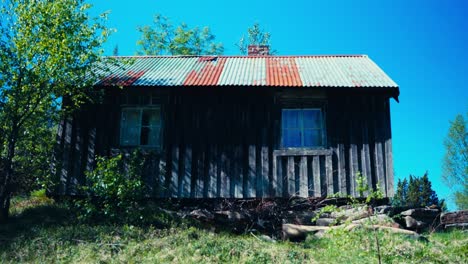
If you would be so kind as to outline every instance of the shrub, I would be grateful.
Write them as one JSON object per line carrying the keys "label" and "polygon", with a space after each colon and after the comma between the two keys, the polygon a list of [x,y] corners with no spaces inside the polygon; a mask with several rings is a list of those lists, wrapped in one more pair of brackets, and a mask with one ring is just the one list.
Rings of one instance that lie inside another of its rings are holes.
{"label": "shrub", "polygon": [[83,200],[78,200],[76,204],[80,210],[80,218],[87,219],[103,218],[103,220],[114,221],[134,221],[142,217],[139,213],[142,209],[141,203],[143,196],[143,185],[142,178],[144,162],[144,158],[140,151],[134,151],[129,157],[125,157],[120,154],[113,157],[98,157],[96,160],[96,165],[95,169],[86,173],[88,184],[80,189],[85,196]]}

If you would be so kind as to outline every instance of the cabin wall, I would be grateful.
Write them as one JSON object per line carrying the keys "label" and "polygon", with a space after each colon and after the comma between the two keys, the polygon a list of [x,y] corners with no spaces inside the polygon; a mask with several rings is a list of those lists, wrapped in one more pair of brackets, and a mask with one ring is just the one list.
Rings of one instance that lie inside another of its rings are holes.
{"label": "cabin wall", "polygon": [[[158,90],[163,116],[163,137],[162,150],[152,154],[146,167],[145,181],[152,197],[190,197],[194,198],[229,197],[242,198],[304,196],[317,197],[338,193],[358,196],[355,180],[356,174],[360,172],[366,177],[369,184],[375,188],[378,183],[386,196],[393,196],[393,165],[391,143],[389,96],[385,94],[331,92],[307,90],[298,93],[285,89],[280,90],[253,88],[222,90],[218,87],[214,91],[210,89],[172,90]],[[102,104],[83,107],[81,111],[63,120],[58,130],[56,157],[57,194],[75,195],[78,185],[87,183],[83,172],[93,167],[95,155],[112,155],[116,153],[130,151],[119,147],[119,135],[121,92],[116,90],[108,93]],[[323,105],[326,116],[327,146],[322,149],[302,149],[288,150],[280,148],[281,107],[319,103]]]}

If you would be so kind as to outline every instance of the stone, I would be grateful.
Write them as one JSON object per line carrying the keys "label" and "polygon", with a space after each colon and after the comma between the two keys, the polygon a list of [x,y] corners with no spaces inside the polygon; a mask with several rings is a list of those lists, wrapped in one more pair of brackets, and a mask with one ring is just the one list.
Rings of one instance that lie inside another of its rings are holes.
{"label": "stone", "polygon": [[214,218],[214,216],[212,213],[205,209],[197,209],[190,212],[189,215],[190,216],[196,219],[204,221],[211,220],[215,219]]}
{"label": "stone", "polygon": [[340,210],[335,212],[331,212],[331,217],[334,218],[344,221],[348,220],[352,220],[350,221],[361,219],[369,216],[370,215],[368,206],[364,205],[365,206],[352,207],[349,209]]}
{"label": "stone", "polygon": [[381,205],[383,206],[378,206],[374,208],[374,212],[377,214],[381,214],[392,215],[393,213],[393,209],[395,209],[391,206],[387,205]]}
{"label": "stone", "polygon": [[413,208],[415,209],[411,209],[401,212],[400,214],[404,216],[410,216],[414,218],[424,218],[433,219],[437,217],[440,213],[440,210],[438,209],[422,208]]}
{"label": "stone", "polygon": [[319,226],[328,226],[335,225],[340,222],[336,219],[334,218],[318,218],[316,221],[316,225]]}
{"label": "stone", "polygon": [[352,223],[357,224],[367,224],[384,226],[393,227],[399,227],[399,226],[392,218],[385,214],[381,214],[379,215],[375,215],[357,220],[352,221]]}
{"label": "stone", "polygon": [[405,228],[412,230],[419,230],[427,227],[429,225],[421,221],[416,220],[416,219],[411,216],[405,216],[404,218],[405,224]]}

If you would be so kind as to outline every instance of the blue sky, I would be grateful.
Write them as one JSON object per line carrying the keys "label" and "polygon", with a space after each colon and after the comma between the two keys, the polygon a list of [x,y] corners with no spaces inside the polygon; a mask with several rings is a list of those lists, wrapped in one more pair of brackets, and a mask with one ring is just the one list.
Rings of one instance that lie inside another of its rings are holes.
{"label": "blue sky", "polygon": [[[207,1],[134,0],[130,1],[103,1],[90,1],[94,6],[92,10],[93,15],[110,10],[108,26],[118,30],[105,46],[106,54],[111,55],[114,46],[118,45],[120,55],[134,55],[139,36],[136,27],[151,24],[154,14],[159,13],[170,18],[174,24],[184,22],[191,26],[209,26],[219,42],[224,43],[226,55],[239,54],[235,44],[253,23],[258,22],[272,34],[271,45],[281,55],[340,54],[367,54],[401,87],[400,104],[392,100],[391,107],[394,159],[396,178],[403,178],[410,174],[422,175],[426,170],[440,198],[450,198],[450,191],[441,181],[441,168],[444,151],[443,142],[448,130],[449,122],[458,113],[468,113],[468,20],[464,17],[468,9],[468,1],[405,0],[379,1],[298,0],[284,1],[269,0]],[[454,209],[454,204],[449,202],[450,209]]]}

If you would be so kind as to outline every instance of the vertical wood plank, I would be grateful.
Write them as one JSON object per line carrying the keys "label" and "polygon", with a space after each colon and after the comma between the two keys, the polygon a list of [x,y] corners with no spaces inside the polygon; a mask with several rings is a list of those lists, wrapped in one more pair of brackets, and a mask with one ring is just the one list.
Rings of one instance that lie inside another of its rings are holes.
{"label": "vertical wood plank", "polygon": [[268,197],[268,193],[269,179],[268,180],[269,172],[269,164],[268,149],[266,140],[267,134],[266,130],[264,128],[264,130],[262,138],[263,138],[261,148],[261,164],[262,170],[261,174],[262,180],[262,188],[261,186],[262,192],[262,197]]}
{"label": "vertical wood plank", "polygon": [[329,196],[334,194],[334,190],[333,173],[332,156],[328,155],[327,155],[325,159],[326,176],[327,182],[327,191],[326,195]]}
{"label": "vertical wood plank", "polygon": [[378,110],[376,104],[376,100],[375,96],[372,96],[372,101],[371,103],[372,107],[372,111],[374,135],[374,147],[375,145],[374,151],[375,169],[377,181],[381,190],[385,191],[386,189],[385,187],[386,183],[385,178],[384,171],[383,152],[382,139],[379,127],[379,122]]}
{"label": "vertical wood plank", "polygon": [[370,104],[366,101],[368,97],[363,97],[361,103],[363,110],[363,119],[361,127],[362,131],[362,145],[361,156],[362,172],[364,176],[365,176],[367,180],[367,184],[371,187],[375,184],[373,181],[371,165],[370,143],[369,132],[369,121],[370,123],[369,107],[364,107]]}
{"label": "vertical wood plank", "polygon": [[321,192],[321,188],[320,169],[320,163],[319,156],[313,156],[313,160],[312,165],[313,173],[314,185],[313,183],[314,189],[314,197],[321,197],[322,193]]}
{"label": "vertical wood plank", "polygon": [[170,185],[169,189],[170,195],[168,196],[173,197],[177,197],[179,193],[179,177],[178,179],[179,173],[179,147],[176,142],[175,144],[177,145],[172,146],[172,159]]}
{"label": "vertical wood plank", "polygon": [[236,146],[235,147],[235,151],[234,156],[235,164],[232,166],[236,169],[234,170],[235,182],[235,193],[234,197],[237,198],[242,198],[243,196],[243,168],[242,163],[243,165],[242,158],[242,146],[238,145]]}
{"label": "vertical wood plank", "polygon": [[308,186],[307,167],[307,157],[305,156],[301,156],[299,168],[299,196],[304,197],[308,197]]}
{"label": "vertical wood plank", "polygon": [[229,197],[229,193],[230,193],[229,189],[230,185],[230,180],[227,173],[228,169],[227,164],[227,159],[226,146],[224,146],[222,151],[221,154],[220,160],[221,162],[219,170],[220,176],[220,197],[226,198]]}
{"label": "vertical wood plank", "polygon": [[394,195],[394,177],[393,158],[392,145],[391,124],[390,111],[389,98],[385,99],[385,129],[386,127],[385,142],[386,168],[387,192],[387,196],[389,197],[393,197]]}
{"label": "vertical wood plank", "polygon": [[339,191],[342,195],[346,195],[347,193],[347,184],[346,169],[345,162],[346,164],[345,157],[345,149],[344,144],[338,144],[338,179]]}
{"label": "vertical wood plank", "polygon": [[209,179],[208,198],[212,198],[216,197],[217,193],[218,182],[217,179],[218,179],[217,174],[217,163],[218,159],[217,152],[217,148],[215,145],[211,145],[210,148],[210,153],[209,174]]}
{"label": "vertical wood plank", "polygon": [[278,169],[277,156],[273,154],[272,159],[272,171],[273,175],[272,184],[272,195],[273,197],[277,197],[279,196],[278,185]]}
{"label": "vertical wood plank", "polygon": [[182,181],[182,197],[190,197],[191,184],[192,174],[192,148],[189,144],[185,146],[184,161],[184,173]]}
{"label": "vertical wood plank", "polygon": [[289,156],[287,159],[287,187],[288,193],[287,191],[288,196],[292,196],[296,194],[295,183],[295,173],[294,162],[294,158],[293,156]]}
{"label": "vertical wood plank", "polygon": [[256,196],[256,150],[255,145],[249,145],[248,148],[248,163],[249,167],[248,176],[247,195],[247,197],[251,198]]}
{"label": "vertical wood plank", "polygon": [[159,174],[158,176],[159,180],[159,184],[160,183],[157,191],[158,191],[157,197],[167,197],[166,194],[167,193],[168,193],[166,182],[167,168],[168,170],[166,154],[167,155],[168,154],[163,152],[160,157],[159,162]]}

